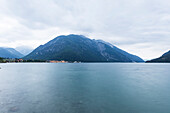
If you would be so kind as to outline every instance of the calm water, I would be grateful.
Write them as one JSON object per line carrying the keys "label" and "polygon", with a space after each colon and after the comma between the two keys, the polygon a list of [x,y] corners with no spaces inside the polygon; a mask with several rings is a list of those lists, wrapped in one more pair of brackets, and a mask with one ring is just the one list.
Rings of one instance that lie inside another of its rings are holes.
{"label": "calm water", "polygon": [[19,113],[170,113],[170,64],[132,64],[110,63],[104,64],[96,63],[92,64],[88,63],[76,64],[31,64],[0,64],[1,69],[0,70],[0,113],[12,113],[10,112]]}

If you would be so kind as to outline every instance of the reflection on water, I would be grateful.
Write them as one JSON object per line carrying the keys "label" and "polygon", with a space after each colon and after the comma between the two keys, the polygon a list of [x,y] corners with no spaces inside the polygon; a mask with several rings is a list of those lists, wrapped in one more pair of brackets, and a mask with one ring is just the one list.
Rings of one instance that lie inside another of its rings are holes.
{"label": "reflection on water", "polygon": [[1,69],[0,70],[0,113],[9,113],[13,112],[20,113],[168,113],[170,110],[170,81],[170,69],[170,64],[137,64],[105,63],[98,63],[90,64],[92,63],[69,64],[33,64],[30,63],[26,64],[0,64]]}

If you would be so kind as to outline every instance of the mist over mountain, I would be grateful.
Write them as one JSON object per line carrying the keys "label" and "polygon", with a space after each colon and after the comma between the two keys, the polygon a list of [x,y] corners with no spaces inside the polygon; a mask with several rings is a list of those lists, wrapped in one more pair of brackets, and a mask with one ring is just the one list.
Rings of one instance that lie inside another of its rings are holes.
{"label": "mist over mountain", "polygon": [[15,48],[15,49],[25,56],[32,52],[33,50],[33,48],[28,46],[19,46]]}
{"label": "mist over mountain", "polygon": [[146,62],[149,62],[147,63],[152,62],[160,62],[167,63],[165,62],[169,63],[170,61],[170,49],[169,51],[165,53],[160,57]]}
{"label": "mist over mountain", "polygon": [[0,57],[7,58],[20,58],[24,56],[24,55],[19,52],[13,48],[10,48],[0,47]]}
{"label": "mist over mountain", "polygon": [[33,59],[52,60],[59,60],[72,61],[91,62],[142,62],[144,61],[140,58],[134,55],[128,53],[114,46],[109,43],[99,40],[92,40],[86,37],[81,35],[76,35],[72,34],[70,35],[66,35],[68,36],[62,35],[57,37],[47,43],[43,45],[41,45],[28,55],[23,58],[26,59]]}

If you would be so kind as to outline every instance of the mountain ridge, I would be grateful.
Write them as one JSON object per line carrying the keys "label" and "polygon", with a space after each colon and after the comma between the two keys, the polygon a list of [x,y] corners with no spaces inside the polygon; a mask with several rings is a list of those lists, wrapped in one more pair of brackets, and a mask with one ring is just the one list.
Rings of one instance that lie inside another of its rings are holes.
{"label": "mountain ridge", "polygon": [[13,48],[4,47],[0,47],[0,57],[5,58],[20,58],[25,56],[23,55],[19,52]]}
{"label": "mountain ridge", "polygon": [[146,63],[162,63],[160,62],[165,63],[170,63],[170,49],[168,52],[164,53],[161,57],[150,60],[146,61]]}
{"label": "mountain ridge", "polygon": [[30,54],[23,58],[26,59],[34,59],[53,60],[59,60],[72,61],[91,62],[144,62],[141,58],[134,55],[128,53],[112,45],[106,44],[108,42],[95,40],[94,39],[90,39],[82,35],[79,35],[72,34],[68,35],[62,35],[55,38],[43,45],[41,45],[34,50]]}

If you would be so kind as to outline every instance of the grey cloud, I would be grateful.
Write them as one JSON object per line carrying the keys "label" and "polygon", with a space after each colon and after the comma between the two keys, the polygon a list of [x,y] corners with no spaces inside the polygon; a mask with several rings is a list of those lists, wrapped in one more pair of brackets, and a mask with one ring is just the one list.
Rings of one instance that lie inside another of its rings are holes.
{"label": "grey cloud", "polygon": [[[169,25],[170,23],[170,4],[169,0],[116,0],[0,0],[0,29],[4,29],[2,33],[0,33],[0,38],[5,38],[2,43],[7,43],[8,39],[10,43],[15,42],[24,42],[24,40],[28,41],[30,45],[32,39],[38,43],[30,46],[35,47],[42,43],[51,39],[58,35],[63,34],[76,33],[80,34],[84,34],[90,37],[98,39],[102,39],[110,42],[118,46],[135,54],[140,55],[145,58],[151,58],[157,54],[161,55],[161,51],[165,51],[169,49],[170,41],[169,33],[170,29]],[[150,50],[150,55],[141,55],[141,51],[139,52],[143,47],[143,51],[147,51],[148,54]],[[161,45],[161,49],[156,51],[154,50],[159,49],[157,45]],[[145,48],[150,44],[150,49]],[[13,46],[17,46],[15,43]]]}

